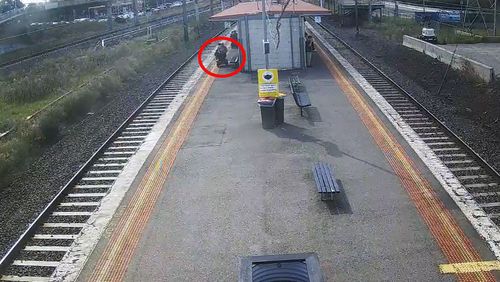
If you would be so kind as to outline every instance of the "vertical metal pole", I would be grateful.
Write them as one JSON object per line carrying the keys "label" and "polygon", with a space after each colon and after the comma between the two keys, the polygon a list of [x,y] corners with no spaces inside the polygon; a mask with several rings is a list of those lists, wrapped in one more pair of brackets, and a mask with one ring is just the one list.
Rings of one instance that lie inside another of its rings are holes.
{"label": "vertical metal pole", "polygon": [[291,47],[290,45],[291,53],[292,65],[292,69],[293,69],[295,65],[294,62],[294,52],[293,31],[293,24],[292,17],[289,17],[289,21],[290,37]]}
{"label": "vertical metal pole", "polygon": [[358,0],[355,0],[355,22],[356,30],[356,34],[359,34],[359,30],[358,15]]}
{"label": "vertical metal pole", "polygon": [[245,16],[245,36],[246,50],[248,59],[247,60],[247,71],[250,72],[252,71],[252,51],[250,45],[249,29],[249,25],[248,16]]}
{"label": "vertical metal pole", "polygon": [[[262,18],[263,26],[264,38],[264,42],[267,42],[267,31],[266,14],[266,9],[265,4],[266,6],[266,0],[262,0]],[[267,70],[269,67],[269,60],[268,55],[269,54],[265,53],[265,66]]]}
{"label": "vertical metal pole", "polygon": [[133,1],[133,8],[132,6],[133,10],[134,19],[134,23],[136,26],[139,22],[138,15],[137,4],[137,0],[133,0],[132,3]]}
{"label": "vertical metal pole", "polygon": [[[107,16],[107,20],[108,30],[110,30],[110,32],[113,28],[112,24],[113,20],[112,15],[112,5],[111,0],[109,0],[106,2]],[[73,11],[75,11],[74,9]]]}
{"label": "vertical metal pole", "polygon": [[494,6],[494,20],[493,35],[496,36],[497,34],[497,0],[493,0],[495,1]]}
{"label": "vertical metal pole", "polygon": [[194,0],[195,10],[196,27],[196,32],[199,36],[200,34],[200,18],[199,7],[198,0]]}
{"label": "vertical metal pole", "polygon": [[372,0],[369,0],[368,15],[368,19],[370,24],[372,21]]}
{"label": "vertical metal pole", "polygon": [[186,0],[183,0],[183,19],[184,38],[184,41],[187,42],[189,41],[189,35],[188,28],[187,15],[186,4]]}
{"label": "vertical metal pole", "polygon": [[210,14],[211,16],[214,15],[213,2],[213,0],[210,0]]}

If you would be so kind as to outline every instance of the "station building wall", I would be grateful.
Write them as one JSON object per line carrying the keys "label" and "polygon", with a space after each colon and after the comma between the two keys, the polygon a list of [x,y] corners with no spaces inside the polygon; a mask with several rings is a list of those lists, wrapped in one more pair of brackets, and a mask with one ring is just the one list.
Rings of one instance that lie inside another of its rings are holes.
{"label": "station building wall", "polygon": [[[269,68],[286,69],[292,69],[303,68],[305,64],[304,35],[303,21],[302,17],[294,16],[296,17],[283,17],[280,22],[280,42],[278,48],[276,48],[277,39],[276,30],[277,18],[273,18],[268,21],[268,39],[270,43],[269,64]],[[261,68],[265,68],[265,60],[263,50],[263,46],[264,30],[261,18],[254,17],[254,18],[247,17],[240,20],[238,25],[239,33],[239,39],[245,48],[247,53],[247,61],[244,68],[245,71],[255,71]]]}

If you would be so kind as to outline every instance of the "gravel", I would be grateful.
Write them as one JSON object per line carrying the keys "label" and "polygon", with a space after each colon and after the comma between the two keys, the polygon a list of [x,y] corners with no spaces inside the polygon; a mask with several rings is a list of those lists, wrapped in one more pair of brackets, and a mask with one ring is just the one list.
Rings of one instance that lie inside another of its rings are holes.
{"label": "gravel", "polygon": [[402,46],[400,42],[389,40],[375,30],[361,28],[360,34],[356,35],[355,30],[351,27],[342,28],[330,19],[325,19],[324,23],[345,41],[377,66],[435,115],[491,165],[498,170],[500,166],[500,82],[490,85],[482,85],[473,80],[466,77],[460,71],[450,70],[439,96],[437,93],[447,67],[448,66],[421,53]]}
{"label": "gravel", "polygon": [[[140,104],[158,85],[186,59],[190,56],[201,43],[222,29],[220,24],[208,25],[202,28],[205,32],[195,45],[171,55],[169,64],[155,66],[146,73],[139,76],[127,86],[123,92],[111,101],[80,122],[64,130],[63,135],[57,143],[46,149],[38,159],[32,163],[26,171],[18,174],[12,184],[0,191],[0,205],[2,209],[0,216],[0,256],[4,255],[8,249],[57,193],[102,144]],[[42,233],[57,234],[59,228],[40,228]],[[82,200],[75,197],[75,201]],[[63,229],[67,234],[69,230]]]}

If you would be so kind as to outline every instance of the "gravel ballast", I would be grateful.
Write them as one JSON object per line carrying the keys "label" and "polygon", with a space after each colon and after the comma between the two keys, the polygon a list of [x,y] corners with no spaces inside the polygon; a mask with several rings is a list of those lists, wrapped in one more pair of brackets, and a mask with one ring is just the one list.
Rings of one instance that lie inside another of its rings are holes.
{"label": "gravel ballast", "polygon": [[499,171],[500,165],[500,82],[489,85],[482,84],[475,80],[465,73],[451,69],[439,95],[438,90],[448,66],[426,55],[403,46],[398,42],[385,38],[378,30],[362,28],[357,36],[355,29],[351,27],[340,28],[332,19],[326,19],[323,23],[330,29],[384,72],[408,92],[463,140],[491,165]]}

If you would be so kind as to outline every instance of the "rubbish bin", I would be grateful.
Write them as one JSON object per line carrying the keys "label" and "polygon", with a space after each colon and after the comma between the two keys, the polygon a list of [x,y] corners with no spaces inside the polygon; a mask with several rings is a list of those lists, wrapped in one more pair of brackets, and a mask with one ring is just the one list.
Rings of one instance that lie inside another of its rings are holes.
{"label": "rubbish bin", "polygon": [[276,99],[275,104],[275,111],[276,125],[280,125],[284,123],[284,97],[280,97]]}
{"label": "rubbish bin", "polygon": [[276,119],[275,100],[273,99],[259,99],[258,103],[260,107],[261,113],[262,125],[263,129],[271,129],[275,127],[276,123]]}

